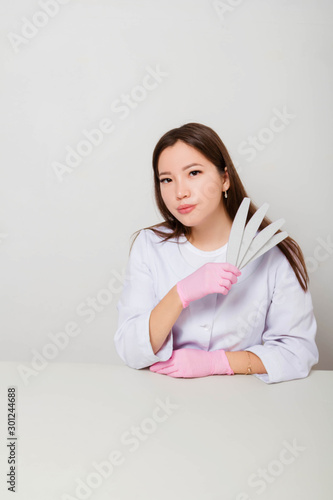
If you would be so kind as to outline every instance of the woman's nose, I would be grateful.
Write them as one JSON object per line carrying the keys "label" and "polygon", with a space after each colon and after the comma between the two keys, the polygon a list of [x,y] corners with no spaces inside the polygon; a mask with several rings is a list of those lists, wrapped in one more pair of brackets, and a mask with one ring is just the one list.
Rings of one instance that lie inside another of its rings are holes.
{"label": "woman's nose", "polygon": [[189,189],[184,183],[180,184],[180,182],[176,187],[176,194],[177,198],[183,198],[184,196],[188,197],[189,195]]}

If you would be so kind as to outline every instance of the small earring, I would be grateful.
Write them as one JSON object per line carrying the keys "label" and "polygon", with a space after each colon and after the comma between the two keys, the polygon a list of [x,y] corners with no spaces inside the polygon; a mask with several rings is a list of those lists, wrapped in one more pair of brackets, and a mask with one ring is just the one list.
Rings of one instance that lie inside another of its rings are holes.
{"label": "small earring", "polygon": [[229,197],[228,196],[227,193],[227,189],[224,194],[225,198]]}

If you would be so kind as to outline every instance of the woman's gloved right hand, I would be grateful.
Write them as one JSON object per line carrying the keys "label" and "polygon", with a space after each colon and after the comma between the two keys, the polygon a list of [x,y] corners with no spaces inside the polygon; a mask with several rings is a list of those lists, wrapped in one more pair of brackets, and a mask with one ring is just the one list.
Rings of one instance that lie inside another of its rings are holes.
{"label": "woman's gloved right hand", "polygon": [[208,262],[191,274],[177,283],[177,291],[184,308],[188,306],[190,302],[197,300],[209,294],[216,293],[227,295],[232,285],[237,282],[237,278],[241,273],[240,269],[229,263],[222,263]]}

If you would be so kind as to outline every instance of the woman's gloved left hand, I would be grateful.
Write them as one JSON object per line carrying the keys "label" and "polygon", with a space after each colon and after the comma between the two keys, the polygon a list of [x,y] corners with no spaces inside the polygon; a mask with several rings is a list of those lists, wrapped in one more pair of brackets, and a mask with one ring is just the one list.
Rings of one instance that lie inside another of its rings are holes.
{"label": "woman's gloved left hand", "polygon": [[209,352],[197,349],[185,348],[183,349],[174,350],[169,360],[155,363],[156,364],[151,365],[150,370],[157,373],[169,375],[173,377],[191,378],[208,376],[217,374],[234,375],[234,373],[230,366],[229,362],[224,350],[208,351]]}

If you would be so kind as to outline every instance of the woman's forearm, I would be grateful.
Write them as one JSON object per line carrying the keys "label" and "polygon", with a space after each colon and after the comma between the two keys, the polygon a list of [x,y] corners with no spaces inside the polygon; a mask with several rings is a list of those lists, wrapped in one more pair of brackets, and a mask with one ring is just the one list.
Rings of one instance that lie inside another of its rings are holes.
{"label": "woman's forearm", "polygon": [[251,373],[263,374],[267,372],[261,360],[258,356],[251,352],[247,351],[224,351],[227,357],[231,368],[235,374],[244,374],[248,373],[248,367],[251,366]]}
{"label": "woman's forearm", "polygon": [[161,347],[183,309],[183,305],[178,294],[176,284],[156,306],[151,312],[149,323],[149,332],[151,345],[155,355]]}
{"label": "woman's forearm", "polygon": [[[183,309],[183,305],[178,294],[176,284],[162,299],[151,312],[149,322],[149,332],[151,345],[155,355],[162,346],[165,340]],[[248,351],[224,351],[227,357],[230,365],[235,374],[244,374],[248,372],[248,367],[251,366],[251,372],[260,374],[267,373],[267,372],[260,358],[253,353]]]}

